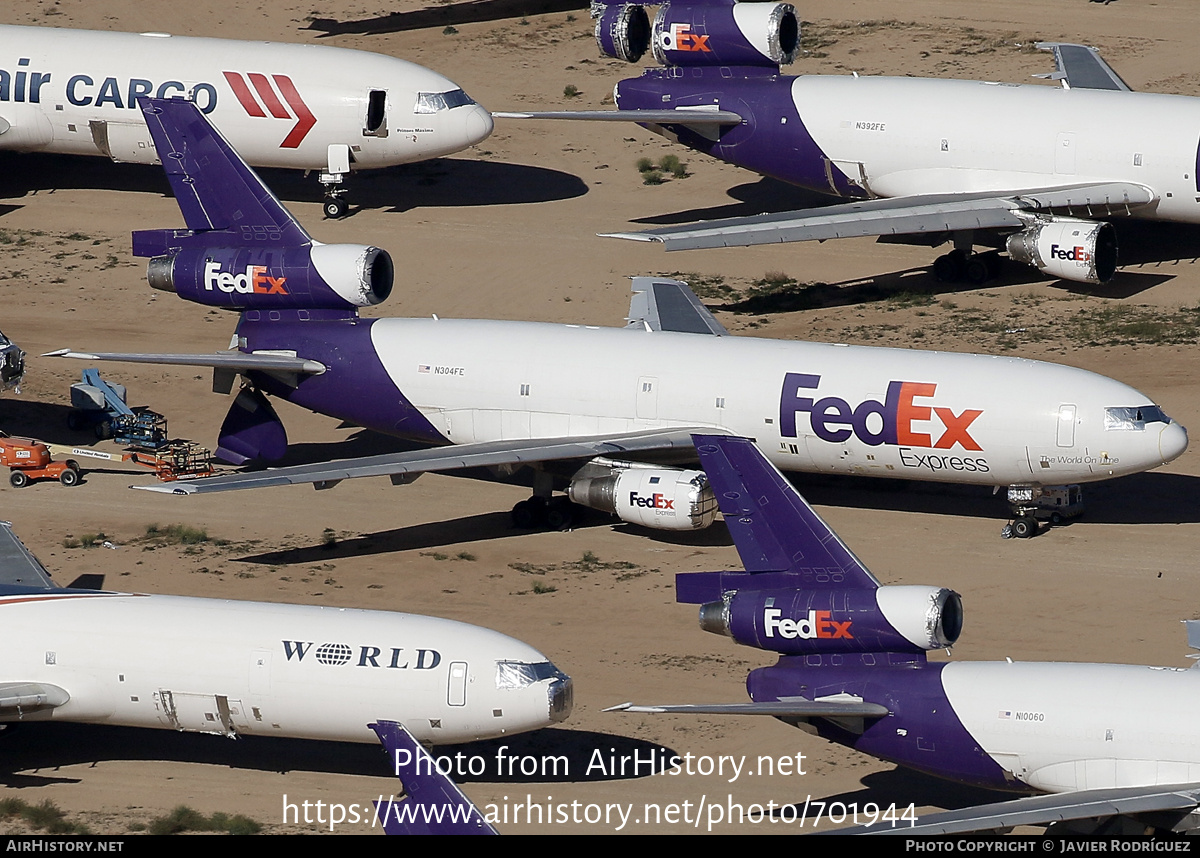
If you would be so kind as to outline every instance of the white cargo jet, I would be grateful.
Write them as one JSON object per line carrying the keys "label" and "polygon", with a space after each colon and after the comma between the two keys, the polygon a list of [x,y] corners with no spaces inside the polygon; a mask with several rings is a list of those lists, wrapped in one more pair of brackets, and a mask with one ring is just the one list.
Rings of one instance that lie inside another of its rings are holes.
{"label": "white cargo jet", "polygon": [[392,288],[391,258],[379,248],[315,243],[189,102],[154,100],[145,109],[189,229],[135,232],[135,254],[150,257],[150,284],[198,303],[242,311],[231,351],[206,356],[55,351],[60,357],[213,367],[215,389],[229,392],[238,373],[247,379],[221,429],[218,452],[229,462],[280,458],[287,448],[286,435],[267,394],[357,425],[438,446],[416,452],[284,468],[173,484],[164,490],[190,494],[305,482],[325,488],[351,477],[389,476],[399,485],[424,472],[490,467],[498,477],[531,467],[535,498],[514,508],[517,524],[530,525],[542,513],[553,527],[570,521],[569,506],[546,503],[555,488],[566,489],[570,500],[649,527],[686,530],[708,526],[715,517],[716,503],[700,471],[662,465],[695,463],[690,433],[698,428],[753,437],[770,460],[783,470],[952,482],[1009,488],[1017,536],[1034,536],[1037,501],[1047,487],[1106,479],[1159,466],[1184,452],[1188,434],[1145,395],[1119,382],[1080,369],[1016,358],[731,337],[684,283],[636,277],[628,322],[624,329],[484,320],[359,318],[356,307],[380,303]]}
{"label": "white cargo jet", "polygon": [[330,218],[342,216],[348,208],[340,186],[351,169],[369,169],[419,161],[460,151],[485,139],[492,130],[492,117],[449,79],[415,64],[380,54],[322,46],[172,36],[159,33],[138,34],[5,25],[0,28],[0,149],[105,156],[119,162],[158,164],[157,152],[135,101],[141,96],[184,97],[194,102],[253,166],[319,170],[327,192],[325,211]]}
{"label": "white cargo jet", "polygon": [[445,619],[380,611],[109,592],[59,586],[12,532],[9,523],[0,521],[0,613],[5,657],[0,668],[0,722],[59,721],[170,729],[233,736],[270,736],[368,743],[378,741],[369,723],[383,719],[401,722],[418,741],[430,744],[458,743],[535,729],[566,719],[572,707],[572,683],[547,658],[528,645],[497,632]]}
{"label": "white cargo jet", "polygon": [[661,5],[652,25],[642,4],[598,1],[592,7],[599,47],[607,56],[636,62],[651,47],[661,66],[615,84],[616,111],[497,113],[501,117],[630,121],[710,156],[805,188],[852,200],[840,205],[614,234],[618,237],[662,242],[668,251],[866,236],[933,247],[950,241],[955,248],[935,261],[934,272],[941,280],[981,283],[997,274],[1002,252],[1053,277],[1098,284],[1111,279],[1119,263],[1113,220],[1126,217],[1200,224],[1200,98],[1133,91],[1089,46],[1052,42],[1037,45],[1054,53],[1058,69],[1040,76],[1062,81],[1062,88],[1001,82],[848,75],[783,75],[781,68],[800,52],[800,23],[792,3],[682,0]]}

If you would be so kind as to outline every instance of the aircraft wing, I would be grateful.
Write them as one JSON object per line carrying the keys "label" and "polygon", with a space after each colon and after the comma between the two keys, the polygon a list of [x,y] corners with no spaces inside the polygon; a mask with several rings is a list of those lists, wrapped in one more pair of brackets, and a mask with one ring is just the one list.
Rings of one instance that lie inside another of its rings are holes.
{"label": "aircraft wing", "polygon": [[1133,91],[1101,57],[1098,51],[1093,47],[1076,44],[1056,42],[1038,42],[1035,46],[1039,49],[1054,52],[1057,68],[1056,72],[1034,75],[1040,78],[1063,81],[1066,88],[1095,89],[1129,92]]}
{"label": "aircraft wing", "polygon": [[59,589],[59,585],[52,580],[48,572],[12,531],[11,522],[0,521],[0,586],[48,590]]}
{"label": "aircraft wing", "polygon": [[863,826],[833,831],[827,834],[940,835],[1006,830],[1019,825],[1044,825],[1056,822],[1134,815],[1145,813],[1187,813],[1200,806],[1200,784],[1188,784],[1179,786],[1117,788],[1033,796],[925,816],[913,826],[899,825],[895,827]]}
{"label": "aircraft wing", "polygon": [[493,117],[507,119],[534,119],[604,121],[625,121],[646,124],[665,124],[695,126],[725,126],[740,125],[744,118],[735,112],[719,110],[714,106],[681,107],[675,109],[641,110],[562,111],[522,112],[493,112]]}
{"label": "aircraft wing", "polygon": [[134,486],[139,489],[176,494],[193,494],[308,483],[314,484],[318,489],[329,488],[345,479],[376,476],[399,477],[403,475],[481,467],[519,466],[546,461],[628,456],[675,449],[692,450],[691,433],[702,430],[684,427],[611,436],[503,441],[456,445],[331,462],[286,467],[214,477],[167,485]]}
{"label": "aircraft wing", "polygon": [[324,373],[327,367],[320,362],[298,357],[293,353],[278,353],[266,352],[246,353],[235,351],[218,352],[209,354],[170,354],[79,352],[69,349],[62,349],[43,354],[42,357],[58,357],[79,359],[91,361],[109,361],[163,365],[197,366],[240,371],[284,372],[317,375]]}
{"label": "aircraft wing", "polygon": [[478,809],[447,776],[441,773],[428,751],[415,740],[401,724],[389,720],[367,725],[376,732],[404,789],[403,797],[376,802],[376,813],[388,835],[495,835],[499,833],[484,818]]}
{"label": "aircraft wing", "polygon": [[784,698],[779,700],[734,704],[685,704],[663,705],[637,705],[626,703],[603,710],[649,714],[707,714],[730,715],[758,715],[776,717],[886,717],[889,713],[887,706],[856,700],[809,700],[801,698]]}
{"label": "aircraft wing", "polygon": [[1128,214],[1132,209],[1152,203],[1158,198],[1149,188],[1135,183],[1114,182],[1014,192],[1010,194],[945,194],[866,200],[813,209],[720,220],[628,233],[605,234],[609,237],[662,242],[668,251],[869,236],[930,234],[979,229],[1021,229],[1032,214],[1055,212],[1077,216],[1098,217]]}

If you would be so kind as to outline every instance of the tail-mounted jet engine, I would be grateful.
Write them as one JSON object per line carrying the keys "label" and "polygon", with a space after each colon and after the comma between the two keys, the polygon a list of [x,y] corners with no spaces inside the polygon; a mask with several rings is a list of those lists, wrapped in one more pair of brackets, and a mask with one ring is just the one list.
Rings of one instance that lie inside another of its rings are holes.
{"label": "tail-mounted jet engine", "polygon": [[956,643],[962,628],[961,596],[946,588],[901,585],[870,588],[834,589],[746,589],[726,592],[721,600],[700,606],[700,628],[730,637],[741,644],[785,654],[872,652],[919,652],[948,647]]}
{"label": "tail-mounted jet engine", "polygon": [[644,6],[632,4],[608,5],[596,2],[592,3],[592,15],[596,20],[595,36],[601,52],[606,56],[631,62],[637,62],[650,46],[658,63],[667,66],[776,66],[794,62],[800,47],[800,25],[793,6],[787,3],[715,1],[716,2],[666,3],[660,6],[651,29]]}
{"label": "tail-mounted jet engine", "polygon": [[176,293],[182,298],[205,305],[239,309],[342,309],[377,305],[389,296],[393,282],[393,264],[387,252],[375,247],[356,245],[312,245],[281,247],[183,247],[150,259],[146,277],[153,288]]}
{"label": "tail-mounted jet engine", "polygon": [[1108,283],[1117,268],[1117,242],[1113,224],[1053,216],[1037,218],[1023,230],[1007,237],[1006,248],[1012,259],[1035,267],[1044,273],[1064,279],[1092,284]]}
{"label": "tail-mounted jet engine", "polygon": [[676,530],[696,530],[708,527],[715,519],[718,509],[715,497],[704,473],[698,470],[682,470],[621,463],[599,466],[608,468],[608,473],[596,472],[598,463],[593,462],[571,481],[567,493],[571,502],[616,515],[623,521],[657,529]]}

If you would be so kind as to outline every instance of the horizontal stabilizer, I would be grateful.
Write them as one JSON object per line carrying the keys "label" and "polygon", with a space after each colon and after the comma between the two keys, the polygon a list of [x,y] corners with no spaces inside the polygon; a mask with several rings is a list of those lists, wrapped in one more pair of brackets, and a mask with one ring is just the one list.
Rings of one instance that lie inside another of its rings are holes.
{"label": "horizontal stabilizer", "polygon": [[388,835],[494,835],[498,833],[483,817],[477,808],[448,777],[440,772],[430,754],[397,722],[381,721],[368,726],[375,731],[384,747],[395,774],[403,784],[405,796],[376,803],[376,812]]}
{"label": "horizontal stabilizer", "polygon": [[750,573],[785,572],[796,574],[803,586],[816,589],[856,587],[874,589],[880,583],[775,467],[764,458],[752,441],[740,437],[698,435],[694,439],[701,466],[706,473],[746,571]]}
{"label": "horizontal stabilizer", "polygon": [[275,246],[296,246],[309,244],[313,241],[257,175],[204,117],[195,103],[180,99],[155,99],[143,97],[138,99],[138,105],[145,118],[167,176],[188,228],[196,232],[227,231],[227,239],[251,244],[268,240]]}
{"label": "horizontal stabilizer", "polygon": [[921,835],[959,834],[1006,830],[1019,825],[1043,825],[1061,821],[1101,819],[1116,816],[1129,816],[1143,813],[1188,812],[1200,805],[1200,784],[1189,784],[1170,787],[1151,786],[1088,790],[1048,795],[1040,795],[925,816],[914,825],[899,821],[894,828],[879,824],[838,830],[827,834],[866,834]]}
{"label": "horizontal stabilizer", "polygon": [[12,721],[14,715],[18,717],[22,714],[63,705],[70,700],[70,695],[62,688],[46,683],[2,683],[0,687],[0,720]]}
{"label": "horizontal stabilizer", "polygon": [[1038,49],[1053,51],[1058,69],[1052,73],[1033,75],[1039,78],[1063,81],[1067,88],[1089,89],[1132,92],[1132,90],[1123,80],[1102,58],[1096,48],[1077,44],[1054,42],[1039,42],[1035,45]]}
{"label": "horizontal stabilizer", "polygon": [[632,294],[627,327],[647,330],[702,334],[721,336],[729,333],[700,301],[687,284],[679,281],[648,277],[633,277]]}
{"label": "horizontal stabilizer", "polygon": [[812,209],[728,219],[628,233],[609,233],[603,237],[662,242],[669,251],[871,236],[933,234],[980,229],[1021,229],[1030,214],[1054,212],[1082,217],[1121,216],[1158,199],[1147,187],[1132,183],[1114,183],[1021,191],[1008,194],[944,194],[867,200]]}
{"label": "horizontal stabilizer", "polygon": [[691,433],[697,429],[680,428],[601,437],[538,439],[475,443],[321,463],[247,472],[166,485],[134,486],[139,489],[177,494],[193,494],[308,483],[317,484],[318,488],[345,479],[456,470],[479,467],[516,466],[548,461],[569,460],[586,460],[599,456],[622,458],[632,455],[671,450],[692,450]]}
{"label": "horizontal stabilizer", "polygon": [[91,352],[79,352],[69,349],[62,349],[43,354],[42,357],[58,357],[80,359],[91,361],[108,361],[162,365],[198,366],[239,371],[285,372],[318,375],[325,372],[327,367],[319,362],[285,354],[271,353],[245,353],[234,351],[200,354],[107,353]]}
{"label": "horizontal stabilizer", "polygon": [[672,109],[644,110],[564,111],[534,112],[493,112],[494,117],[504,119],[539,119],[595,121],[623,121],[648,124],[666,124],[696,126],[733,126],[743,123],[743,117],[734,112],[702,107]]}
{"label": "horizontal stabilizer", "polygon": [[47,571],[12,531],[11,522],[0,522],[0,586],[50,590],[59,589],[59,585],[54,582]]}
{"label": "horizontal stabilizer", "polygon": [[779,700],[734,704],[686,704],[643,706],[626,703],[603,710],[650,714],[704,714],[727,715],[758,715],[776,717],[886,717],[889,713],[888,708],[879,704],[847,701],[813,701],[800,698],[783,698]]}

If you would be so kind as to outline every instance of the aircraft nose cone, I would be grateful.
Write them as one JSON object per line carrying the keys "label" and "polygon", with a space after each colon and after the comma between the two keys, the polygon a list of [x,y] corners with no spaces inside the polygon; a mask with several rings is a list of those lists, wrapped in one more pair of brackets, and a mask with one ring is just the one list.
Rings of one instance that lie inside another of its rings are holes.
{"label": "aircraft nose cone", "polygon": [[486,139],[493,132],[494,122],[490,112],[475,104],[466,120],[465,129],[469,141],[468,145],[475,145]]}
{"label": "aircraft nose cone", "polygon": [[1164,427],[1160,434],[1159,441],[1160,456],[1164,464],[1180,456],[1186,449],[1188,444],[1187,430],[1180,424],[1173,422]]}

